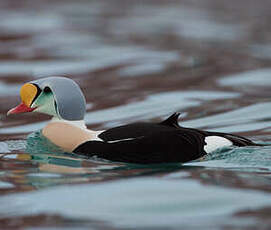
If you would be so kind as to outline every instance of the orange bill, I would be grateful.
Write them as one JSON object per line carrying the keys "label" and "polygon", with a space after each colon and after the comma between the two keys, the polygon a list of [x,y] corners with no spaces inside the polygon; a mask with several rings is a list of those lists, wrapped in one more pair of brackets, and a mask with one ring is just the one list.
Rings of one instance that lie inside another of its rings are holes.
{"label": "orange bill", "polygon": [[36,86],[32,84],[28,83],[27,83],[23,85],[20,91],[20,95],[21,97],[22,103],[17,106],[16,107],[9,110],[7,114],[7,115],[14,114],[22,113],[31,112],[36,109],[30,107],[32,103],[38,92],[38,90]]}

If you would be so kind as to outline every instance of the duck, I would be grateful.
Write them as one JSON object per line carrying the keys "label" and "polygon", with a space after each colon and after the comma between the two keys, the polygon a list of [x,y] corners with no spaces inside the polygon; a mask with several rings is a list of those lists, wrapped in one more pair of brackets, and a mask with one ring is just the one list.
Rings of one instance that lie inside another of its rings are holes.
{"label": "duck", "polygon": [[175,112],[166,119],[158,123],[144,122],[139,122],[127,124],[105,130],[98,130],[98,131],[87,129],[84,119],[86,111],[86,100],[78,84],[70,78],[59,76],[52,76],[31,81],[24,84],[20,90],[21,103],[7,112],[7,115],[25,113],[43,113],[53,117],[42,129],[40,133],[51,142],[59,147],[64,151],[89,157],[97,157],[109,161],[142,164],[171,163],[183,163],[199,159],[221,148],[233,146],[257,146],[260,145],[244,137],[229,133],[213,132],[191,128],[183,127],[177,122],[181,113]]}

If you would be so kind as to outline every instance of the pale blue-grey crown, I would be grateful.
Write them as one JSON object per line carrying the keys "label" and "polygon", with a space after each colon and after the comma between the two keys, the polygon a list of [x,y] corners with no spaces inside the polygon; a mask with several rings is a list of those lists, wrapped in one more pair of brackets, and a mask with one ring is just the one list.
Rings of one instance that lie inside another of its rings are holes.
{"label": "pale blue-grey crown", "polygon": [[64,77],[52,76],[54,77],[47,77],[29,82],[35,84],[43,91],[47,86],[52,92],[56,103],[57,111],[61,118],[67,120],[83,120],[85,115],[86,109],[86,101],[84,96],[79,86],[71,79]]}

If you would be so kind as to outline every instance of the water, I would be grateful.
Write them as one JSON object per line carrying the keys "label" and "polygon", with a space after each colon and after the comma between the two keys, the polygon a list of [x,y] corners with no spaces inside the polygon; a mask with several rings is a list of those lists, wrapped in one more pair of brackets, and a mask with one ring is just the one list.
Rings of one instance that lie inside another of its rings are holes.
{"label": "water", "polygon": [[[271,225],[270,219],[271,201],[271,148],[270,102],[271,96],[269,41],[270,1],[264,0],[260,4],[256,1],[216,1],[212,0],[196,1],[126,1],[122,0],[102,1],[31,1],[23,2],[2,0],[0,4],[0,181],[0,229],[200,229],[269,229]],[[90,159],[64,152],[44,138],[39,131],[50,118],[44,115],[31,114],[6,117],[6,112],[19,103],[19,89],[23,83],[42,76],[59,74],[71,77],[80,85],[87,99],[86,123],[90,129],[104,129],[131,122],[143,120],[157,122],[177,111],[181,112],[179,123],[183,126],[223,132],[233,132],[269,146],[261,147],[223,148],[201,159],[184,164],[137,165],[111,162],[95,158]]]}

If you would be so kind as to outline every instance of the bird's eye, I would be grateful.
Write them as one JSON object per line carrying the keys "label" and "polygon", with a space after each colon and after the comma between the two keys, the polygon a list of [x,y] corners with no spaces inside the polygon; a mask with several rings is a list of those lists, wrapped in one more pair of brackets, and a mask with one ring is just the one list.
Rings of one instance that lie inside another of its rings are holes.
{"label": "bird's eye", "polygon": [[48,87],[45,87],[43,91],[45,93],[50,93],[51,91],[52,90]]}

